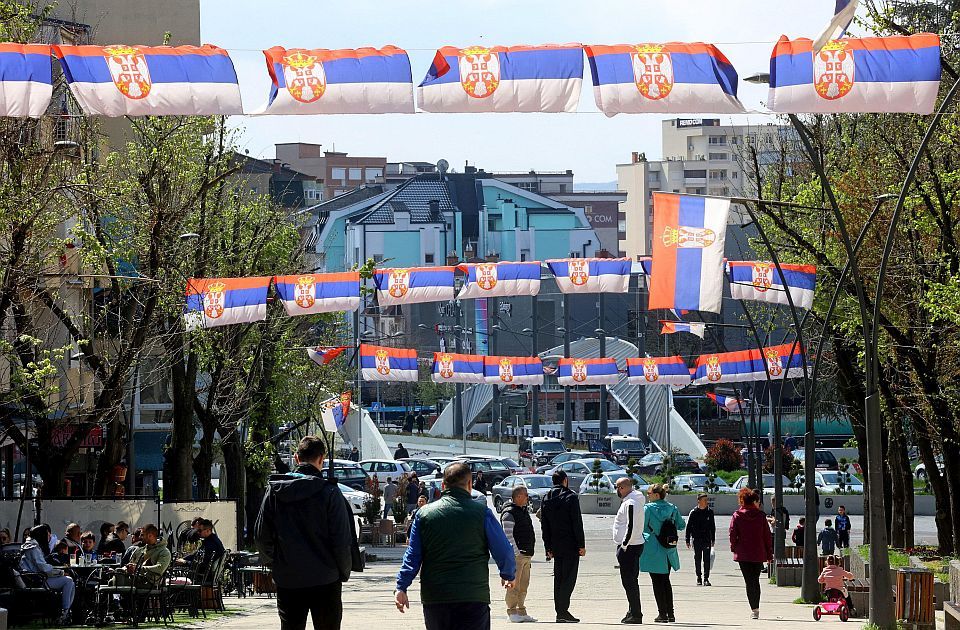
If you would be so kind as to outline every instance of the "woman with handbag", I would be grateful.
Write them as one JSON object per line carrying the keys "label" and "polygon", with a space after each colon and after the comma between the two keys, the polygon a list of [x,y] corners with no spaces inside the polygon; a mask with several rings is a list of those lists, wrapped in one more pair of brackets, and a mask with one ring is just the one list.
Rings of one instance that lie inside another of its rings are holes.
{"label": "woman with handbag", "polygon": [[772,559],[773,547],[770,528],[764,513],[759,508],[760,495],[756,490],[749,488],[742,488],[738,494],[740,507],[732,516],[729,530],[730,548],[734,555],[734,559],[739,565],[745,584],[753,619],[758,619],[761,590],[760,585],[760,577],[764,564]]}
{"label": "woman with handbag", "polygon": [[650,575],[658,610],[655,623],[667,623],[675,621],[672,585],[670,581],[671,570],[679,570],[680,562],[677,547],[679,532],[685,528],[686,524],[677,507],[665,499],[669,487],[665,484],[657,483],[650,486],[647,491],[647,502],[644,508],[644,547],[640,560],[640,570]]}

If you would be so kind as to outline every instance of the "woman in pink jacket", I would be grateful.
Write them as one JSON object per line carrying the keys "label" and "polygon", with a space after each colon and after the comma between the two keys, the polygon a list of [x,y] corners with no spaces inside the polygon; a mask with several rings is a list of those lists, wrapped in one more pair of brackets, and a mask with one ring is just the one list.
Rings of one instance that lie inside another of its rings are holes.
{"label": "woman in pink jacket", "polygon": [[733,514],[729,529],[730,547],[735,559],[738,563],[745,582],[748,600],[752,611],[752,618],[758,619],[761,590],[760,585],[760,577],[764,564],[772,559],[773,553],[771,531],[765,515],[759,508],[759,494],[751,488],[742,488],[738,495],[740,508]]}

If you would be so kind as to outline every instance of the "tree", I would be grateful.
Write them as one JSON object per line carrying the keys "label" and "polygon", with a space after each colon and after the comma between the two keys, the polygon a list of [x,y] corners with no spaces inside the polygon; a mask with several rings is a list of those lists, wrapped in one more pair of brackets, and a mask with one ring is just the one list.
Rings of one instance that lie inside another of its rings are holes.
{"label": "tree", "polygon": [[714,470],[725,471],[733,471],[741,468],[741,458],[740,451],[733,442],[725,438],[720,438],[709,448],[704,460],[708,467]]}

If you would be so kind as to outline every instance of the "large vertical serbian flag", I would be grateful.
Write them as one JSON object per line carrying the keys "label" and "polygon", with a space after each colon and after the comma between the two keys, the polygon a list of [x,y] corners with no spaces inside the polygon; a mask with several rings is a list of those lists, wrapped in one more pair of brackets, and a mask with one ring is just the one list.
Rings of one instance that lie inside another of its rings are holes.
{"label": "large vertical serbian flag", "polygon": [[562,259],[547,260],[546,263],[555,277],[558,287],[562,293],[626,293],[629,288],[629,282],[632,264],[630,258],[568,258]]}
{"label": "large vertical serbian flag", "polygon": [[616,359],[612,358],[562,358],[558,360],[557,376],[559,385],[564,386],[587,385],[616,385],[619,381],[619,372]]}
{"label": "large vertical serbian flag", "polygon": [[418,378],[418,371],[416,349],[410,349],[386,347],[367,344],[360,344],[360,358],[361,374],[364,381],[389,381],[416,382]]}
{"label": "large vertical serbian flag", "polygon": [[727,265],[732,299],[749,300],[780,304],[789,304],[787,289],[794,306],[807,309],[812,308],[816,283],[816,267],[812,265],[782,264],[780,266],[786,281],[786,285],[773,262],[748,261],[728,261]]}
{"label": "large vertical serbian flag", "polygon": [[685,386],[691,384],[691,371],[681,357],[677,356],[655,357],[627,358],[628,383],[639,385],[668,385]]}
{"label": "large vertical serbian flag", "polygon": [[360,297],[359,272],[344,272],[340,273],[276,276],[276,291],[288,316],[355,310],[359,307]]}
{"label": "large vertical serbian flag", "polygon": [[618,45],[594,45],[585,47],[591,70],[597,107],[609,117],[619,113],[707,113],[730,114],[744,112],[744,107],[737,98],[738,76],[733,66],[718,48],[712,44],[671,42],[663,44]]}
{"label": "large vertical serbian flag", "polygon": [[695,385],[732,382],[759,381],[770,379],[803,378],[804,360],[801,348],[792,344],[783,344],[778,346],[703,355],[699,356],[695,364],[693,377]]}
{"label": "large vertical serbian flag", "polygon": [[268,104],[258,113],[273,114],[353,114],[414,113],[412,74],[407,52],[397,47],[346,49],[337,50],[317,49],[309,50],[300,48],[288,49],[277,46],[263,51],[272,83]]}
{"label": "large vertical serbian flag", "polygon": [[810,39],[789,40],[784,35],[775,46],[770,63],[770,88],[767,106],[774,112],[789,113],[907,113],[928,114],[934,111],[941,76],[940,41],[937,34],[924,33],[915,35],[865,38],[847,38],[830,41],[815,55]]}
{"label": "large vertical serbian flag", "polygon": [[51,47],[43,44],[30,44],[0,43],[0,117],[39,117],[45,113],[50,102],[52,93],[52,80]]}
{"label": "large vertical serbian flag", "polygon": [[730,199],[691,196],[654,192],[654,220],[649,302],[649,309],[697,310],[719,313],[721,308],[724,270],[723,259],[726,226],[730,205]]}
{"label": "large vertical serbian flag", "polygon": [[541,267],[541,262],[501,262],[495,263],[460,264],[459,268],[467,274],[457,298],[464,299],[494,297],[533,296],[539,294]]}
{"label": "large vertical serbian flag", "polygon": [[511,385],[540,385],[544,381],[542,361],[537,357],[489,356],[484,356],[484,379],[486,383],[499,385],[505,387]]}
{"label": "large vertical serbian flag", "polygon": [[237,76],[232,62],[226,50],[211,45],[195,46],[146,46],[113,45],[109,46],[54,46],[53,50],[60,61],[72,93],[86,114],[107,116],[170,115],[226,115],[243,113]]}
{"label": "large vertical serbian flag", "polygon": [[248,277],[246,278],[192,278],[188,280],[186,290],[186,303],[184,311],[184,322],[188,330],[259,321],[266,319],[267,293],[272,277]]}
{"label": "large vertical serbian flag", "polygon": [[432,381],[439,383],[484,383],[484,356],[441,352],[435,352],[432,371]]}
{"label": "large vertical serbian flag", "polygon": [[583,72],[583,54],[581,44],[559,45],[461,48],[446,46],[438,50],[425,78],[417,89],[417,102],[422,110],[432,112],[575,112],[579,101]]}
{"label": "large vertical serbian flag", "polygon": [[382,306],[387,306],[438,301],[448,301],[454,299],[454,266],[441,266],[436,267],[392,268],[377,269],[374,273],[373,278],[376,287],[378,303]]}

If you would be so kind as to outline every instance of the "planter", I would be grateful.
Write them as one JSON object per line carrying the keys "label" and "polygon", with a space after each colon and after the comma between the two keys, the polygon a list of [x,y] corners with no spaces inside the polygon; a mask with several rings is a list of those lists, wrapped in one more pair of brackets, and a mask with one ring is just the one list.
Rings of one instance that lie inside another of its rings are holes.
{"label": "planter", "polygon": [[581,513],[586,514],[592,514],[615,515],[620,507],[621,501],[615,494],[580,494],[579,499]]}
{"label": "planter", "polygon": [[949,564],[950,586],[950,596],[949,601],[956,603],[960,603],[960,561],[951,561]]}
{"label": "planter", "polygon": [[849,557],[850,559],[850,571],[858,579],[865,580],[869,580],[870,575],[869,570],[869,562],[861,557],[859,553],[856,549],[852,549]]}

